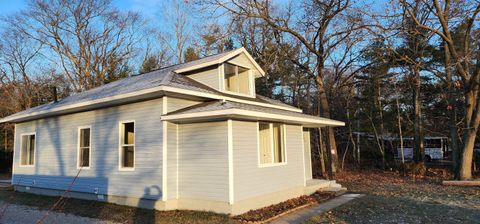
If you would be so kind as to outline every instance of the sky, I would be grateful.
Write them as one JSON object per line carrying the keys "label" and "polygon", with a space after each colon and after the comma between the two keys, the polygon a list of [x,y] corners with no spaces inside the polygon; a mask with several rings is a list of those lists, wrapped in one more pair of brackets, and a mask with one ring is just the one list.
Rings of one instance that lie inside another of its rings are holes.
{"label": "sky", "polygon": [[[154,16],[156,11],[160,6],[161,0],[113,0],[113,4],[117,6],[119,9],[126,10],[140,11],[143,15],[150,16]],[[27,4],[28,0],[0,0],[0,16],[8,16],[8,14],[14,13],[25,8]]]}
{"label": "sky", "polygon": [[[168,5],[172,3],[168,0],[111,0],[113,5],[123,11],[134,11],[139,12],[146,19],[150,21],[155,21],[150,25],[156,26],[156,28],[164,34],[171,36],[174,28],[169,25],[168,21],[172,18],[168,16],[171,12],[168,8]],[[0,17],[6,17],[19,11],[27,8],[27,3],[32,0],[0,0]],[[382,8],[388,0],[353,0],[353,4],[368,5],[371,10],[376,11],[383,11]],[[189,15],[190,22],[198,26],[204,25],[207,23],[203,19],[201,14],[196,14],[192,15]],[[297,0],[274,0],[272,1],[278,3],[281,5],[285,4],[290,1],[294,2]],[[190,25],[185,29],[190,32],[195,34],[196,30],[195,25]],[[3,27],[0,23],[0,32]]]}
{"label": "sky", "polygon": [[[150,16],[154,17],[160,6],[162,0],[112,0],[113,4],[117,6],[120,9],[126,10],[130,10],[142,12],[143,15]],[[3,17],[3,15],[8,15],[9,13],[13,13],[26,7],[28,0],[0,0],[0,13]],[[374,0],[375,4],[371,4],[375,9],[389,0]],[[277,0],[281,2],[285,2],[285,0]],[[357,2],[362,2],[366,0],[360,0]],[[367,0],[367,2],[372,2],[369,0]]]}

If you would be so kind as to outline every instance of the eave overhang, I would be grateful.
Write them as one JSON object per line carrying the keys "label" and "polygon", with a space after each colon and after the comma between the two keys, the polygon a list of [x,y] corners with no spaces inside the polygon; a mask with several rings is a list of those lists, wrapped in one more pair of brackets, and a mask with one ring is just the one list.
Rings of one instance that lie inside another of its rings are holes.
{"label": "eave overhang", "polygon": [[161,117],[161,121],[169,121],[175,123],[185,123],[204,122],[217,120],[236,119],[240,120],[257,121],[263,121],[276,122],[301,125],[305,127],[314,128],[330,126],[331,127],[341,126],[345,126],[345,123],[340,121],[318,117],[318,118],[311,117],[293,116],[280,114],[276,114],[263,112],[253,111],[242,109],[233,108],[231,109],[227,109],[212,111],[198,112],[179,114],[165,115]]}

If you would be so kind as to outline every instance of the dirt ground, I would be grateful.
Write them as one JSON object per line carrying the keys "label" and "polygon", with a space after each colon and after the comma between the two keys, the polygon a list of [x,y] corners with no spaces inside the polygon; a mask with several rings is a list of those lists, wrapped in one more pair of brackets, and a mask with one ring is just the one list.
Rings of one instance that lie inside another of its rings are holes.
{"label": "dirt ground", "polygon": [[[106,223],[121,223],[125,224],[142,223],[207,223],[240,223],[232,219],[227,215],[218,214],[210,212],[190,211],[169,211],[165,212],[124,206],[106,203],[69,198],[61,201],[52,211],[56,214],[49,214],[47,223],[70,223],[67,218],[73,216],[89,218],[107,221]],[[19,223],[36,223],[38,217],[42,216],[58,201],[59,197],[50,197],[10,191],[5,188],[0,188],[0,223],[11,223],[10,220],[19,220]],[[29,212],[17,212],[25,208],[17,208],[19,205],[40,214],[29,214],[33,218],[26,222],[22,221],[26,219],[23,214]],[[20,216],[22,217],[15,217],[15,215]]]}
{"label": "dirt ground", "polygon": [[343,173],[337,177],[337,182],[348,188],[349,192],[365,193],[367,195],[335,209],[329,212],[315,216],[306,223],[443,223],[480,223],[480,188],[476,187],[449,187],[441,185],[441,178],[447,178],[441,175],[435,178],[429,177],[414,180],[412,177],[403,177],[399,174],[394,172],[368,171],[354,171],[356,172]]}
{"label": "dirt ground", "polygon": [[0,172],[0,180],[6,180],[11,179],[11,174],[6,172]]}
{"label": "dirt ground", "polygon": [[[412,177],[405,177],[393,172],[369,171],[355,171],[341,174],[337,177],[337,181],[347,188],[349,192],[363,193],[367,195],[354,200],[327,213],[319,214],[306,223],[440,223],[480,223],[480,188],[468,187],[447,187],[440,184],[442,179],[447,177],[440,175],[436,178],[430,177],[423,179],[418,179],[414,181]],[[52,211],[81,217],[85,217],[119,223],[242,223],[225,215],[207,212],[185,211],[174,211],[162,212],[97,202],[74,199],[67,199]],[[5,202],[35,208],[45,213],[58,199],[57,197],[48,197],[8,191],[4,188],[0,188],[0,214],[14,211],[13,207],[5,209]]]}

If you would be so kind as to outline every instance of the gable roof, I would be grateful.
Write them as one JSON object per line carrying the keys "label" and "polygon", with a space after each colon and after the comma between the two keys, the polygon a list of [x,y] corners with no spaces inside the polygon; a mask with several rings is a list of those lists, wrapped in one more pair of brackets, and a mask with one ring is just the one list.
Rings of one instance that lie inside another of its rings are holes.
{"label": "gable roof", "polygon": [[168,113],[162,117],[162,120],[177,122],[190,122],[224,118],[237,118],[260,121],[264,120],[267,121],[275,121],[288,123],[299,124],[308,127],[339,126],[345,126],[344,122],[334,120],[305,114],[297,112],[289,111],[280,109],[268,108],[260,106],[224,100],[215,100],[203,103]]}
{"label": "gable roof", "polygon": [[240,102],[252,103],[257,105],[301,112],[301,110],[278,101],[261,96],[257,94],[257,98],[234,96],[221,92],[183,75],[177,74],[176,71],[201,64],[220,61],[246,51],[243,47],[236,50],[231,51],[207,57],[199,60],[171,66],[140,75],[132,76],[119,80],[91,89],[87,91],[78,93],[62,99],[57,102],[53,102],[28,109],[0,119],[0,123],[9,122],[20,122],[37,119],[49,116],[55,116],[63,114],[78,112],[97,108],[122,104],[148,99],[161,97],[167,92],[171,92],[205,98],[237,100]]}
{"label": "gable roof", "polygon": [[265,72],[251,56],[246,50],[244,47],[240,48],[215,55],[201,59],[186,63],[186,66],[182,66],[182,67],[175,70],[176,73],[182,73],[213,65],[220,64],[234,57],[243,53],[250,61],[259,72],[261,76],[265,76]]}

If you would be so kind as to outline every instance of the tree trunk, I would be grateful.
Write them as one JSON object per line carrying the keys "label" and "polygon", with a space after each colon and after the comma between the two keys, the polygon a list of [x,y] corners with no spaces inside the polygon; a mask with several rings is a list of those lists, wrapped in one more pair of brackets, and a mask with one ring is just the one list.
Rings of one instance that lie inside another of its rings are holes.
{"label": "tree trunk", "polygon": [[478,102],[478,93],[476,90],[472,90],[467,92],[466,96],[465,125],[464,143],[461,155],[462,155],[459,176],[460,180],[467,180],[472,178],[472,170],[473,152],[476,136],[478,129],[480,121],[480,102]]}
{"label": "tree trunk", "polygon": [[[352,121],[350,117],[350,106],[349,101],[350,103],[350,98],[347,98],[347,115],[348,129],[349,141],[350,141],[352,145],[352,149],[353,161],[355,164],[357,161],[356,156],[356,152],[357,146],[353,136]],[[342,165],[342,169],[343,171],[343,166],[344,160],[343,158]],[[345,153],[346,155],[346,152]],[[345,156],[344,157],[345,159]]]}
{"label": "tree trunk", "polygon": [[472,167],[473,155],[473,151],[476,135],[476,131],[468,131],[465,135],[465,139],[464,146],[462,154],[462,161],[459,174],[460,180],[467,180],[472,179]]}
{"label": "tree trunk", "polygon": [[337,170],[337,164],[338,158],[336,154],[336,148],[335,151],[332,148],[334,144],[335,146],[335,142],[332,143],[332,138],[334,142],[335,140],[333,133],[333,128],[329,127],[328,126],[325,130],[326,154],[329,167],[328,171],[330,178],[332,178],[333,179]]}
{"label": "tree trunk", "polygon": [[328,176],[326,174],[326,173],[325,152],[324,154],[325,148],[323,142],[322,134],[321,129],[322,128],[318,128],[318,150],[320,163],[321,167],[320,166],[322,175],[324,177]]}
{"label": "tree trunk", "polygon": [[384,132],[384,126],[383,111],[381,99],[381,90],[382,92],[381,85],[381,80],[379,80],[378,87],[378,94],[377,98],[378,104],[378,110],[380,118],[380,135],[381,145],[380,152],[382,156],[382,169],[385,169],[386,167],[386,158],[385,151]]}
{"label": "tree trunk", "polygon": [[444,40],[444,49],[445,53],[444,57],[445,59],[445,67],[447,86],[447,100],[448,105],[447,109],[448,113],[449,132],[450,138],[449,147],[452,152],[452,159],[453,165],[452,169],[455,179],[459,179],[460,162],[461,164],[460,158],[459,147],[458,143],[457,122],[457,114],[455,94],[455,89],[453,81],[452,71],[450,66],[451,66],[450,54],[448,46]]}
{"label": "tree trunk", "polygon": [[413,67],[414,79],[414,95],[413,97],[414,109],[414,159],[415,163],[422,163],[424,158],[423,153],[424,155],[423,129],[422,122],[421,101],[420,92],[421,84],[420,73],[417,67]]}
{"label": "tree trunk", "polygon": [[[328,159],[329,172],[333,176],[336,172],[338,161],[336,142],[333,129],[332,127],[325,127],[326,143],[326,152]],[[320,116],[327,118],[331,118],[329,105],[323,81],[318,75],[317,78],[317,85],[318,97]]]}
{"label": "tree trunk", "polygon": [[398,98],[399,91],[397,90],[396,81],[394,81],[394,88],[396,93],[395,96],[396,105],[397,113],[397,123],[399,134],[400,144],[401,156],[402,164],[405,164],[404,147],[403,134],[402,129],[401,116],[400,109],[399,96]]}

